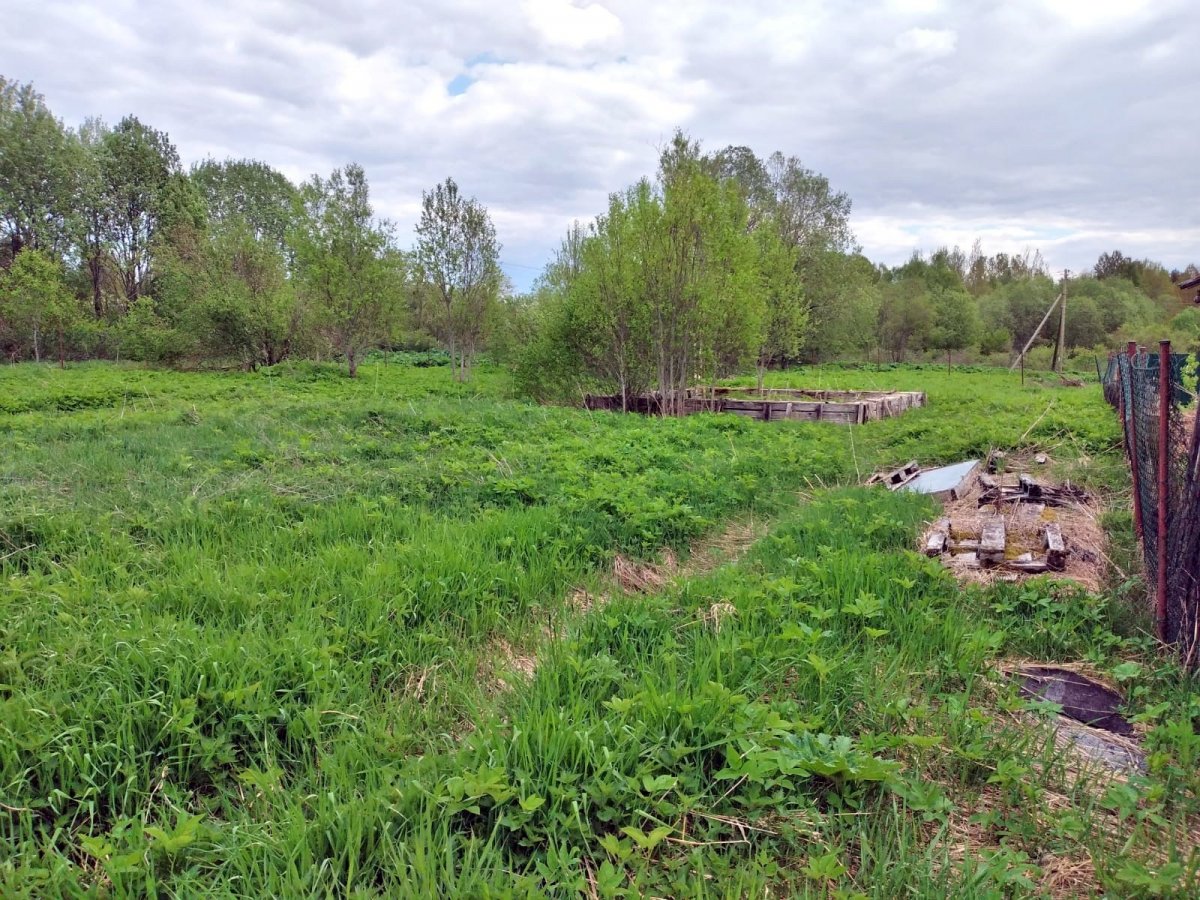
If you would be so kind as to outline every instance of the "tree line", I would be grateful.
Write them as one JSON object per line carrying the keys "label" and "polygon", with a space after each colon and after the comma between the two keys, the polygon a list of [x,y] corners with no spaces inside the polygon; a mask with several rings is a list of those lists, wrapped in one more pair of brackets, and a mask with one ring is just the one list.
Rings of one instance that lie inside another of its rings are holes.
{"label": "tree line", "polygon": [[10,359],[124,358],[168,364],[234,364],[247,367],[270,366],[291,357],[340,358],[354,377],[364,353],[376,346],[442,344],[464,379],[481,342],[481,322],[488,319],[504,287],[495,230],[486,209],[449,179],[426,192],[414,247],[401,249],[392,224],[375,213],[364,168],[353,163],[296,185],[266,163],[253,160],[205,160],[186,171],[169,136],[128,115],[112,127],[96,118],[70,129],[54,116],[33,86],[0,79],[0,347]]}
{"label": "tree line", "polygon": [[[0,78],[0,348],[10,360],[117,358],[171,365],[271,366],[290,358],[339,359],[354,376],[365,353],[375,348],[441,346],[462,380],[481,351],[510,368],[524,392],[545,399],[573,400],[586,390],[630,397],[653,392],[670,412],[693,384],[736,372],[799,364],[844,360],[1006,361],[1027,342],[1063,284],[1037,253],[987,255],[979,243],[915,254],[901,266],[877,265],[863,255],[850,226],[851,200],[824,177],[781,151],[762,159],[746,146],[710,151],[680,131],[662,149],[656,173],[610,195],[607,207],[588,223],[575,222],[530,292],[514,296],[500,271],[497,235],[486,208],[448,179],[424,192],[414,245],[402,248],[391,223],[375,214],[364,169],[352,163],[297,185],[263,161],[208,159],[186,169],[168,135],[129,115],[113,126],[93,118],[72,129],[55,117],[33,86]],[[1064,282],[1070,297],[1066,339],[1070,349],[1107,348],[1125,340],[1170,337],[1183,347],[1200,347],[1200,313],[1174,288],[1182,273],[1113,250]]]}
{"label": "tree line", "polygon": [[[820,175],[780,152],[761,160],[749,148],[732,146],[710,153],[680,132],[662,152],[657,175],[610,196],[608,209],[587,224],[574,223],[530,295],[506,300],[491,349],[512,366],[524,391],[545,399],[569,400],[589,391],[611,393],[625,399],[649,392],[658,396],[667,410],[682,401],[683,388],[735,372],[756,369],[760,380],[770,367],[844,360],[902,361],[944,359],[1006,364],[1031,338],[1064,284],[1037,252],[986,254],[978,239],[969,251],[944,247],[892,267],[874,264],[861,253],[850,226],[851,200]],[[1072,274],[1064,283],[1070,299],[1065,349],[1103,351],[1126,340],[1173,336],[1179,346],[1200,349],[1200,312],[1174,286],[1196,268],[1171,273],[1155,262],[1131,259],[1116,251],[1102,254],[1092,271]],[[1058,332],[1047,328],[1034,347],[1045,353]]]}

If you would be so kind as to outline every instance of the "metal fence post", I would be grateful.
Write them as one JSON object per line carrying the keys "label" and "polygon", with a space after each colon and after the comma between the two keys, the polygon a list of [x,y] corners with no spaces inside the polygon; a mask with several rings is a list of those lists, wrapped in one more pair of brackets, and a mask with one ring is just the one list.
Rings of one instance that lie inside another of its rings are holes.
{"label": "metal fence post", "polygon": [[1159,356],[1159,423],[1157,477],[1157,611],[1159,637],[1164,643],[1167,639],[1167,555],[1168,481],[1169,458],[1171,385],[1170,381],[1171,345],[1170,340],[1161,340]]}
{"label": "metal fence post", "polygon": [[1133,507],[1135,530],[1139,541],[1143,536],[1143,526],[1139,471],[1139,454],[1137,432],[1137,396],[1138,380],[1134,374],[1134,366],[1137,356],[1137,343],[1131,340],[1126,347],[1129,361],[1129,406],[1125,411],[1127,415],[1127,428],[1133,492]]}
{"label": "metal fence post", "polygon": [[[1118,358],[1116,361],[1115,381],[1117,388],[1117,407],[1122,430],[1123,449],[1126,454],[1127,462],[1132,462],[1131,451],[1128,430],[1124,392],[1124,379]],[[1113,354],[1114,358],[1120,354]]]}

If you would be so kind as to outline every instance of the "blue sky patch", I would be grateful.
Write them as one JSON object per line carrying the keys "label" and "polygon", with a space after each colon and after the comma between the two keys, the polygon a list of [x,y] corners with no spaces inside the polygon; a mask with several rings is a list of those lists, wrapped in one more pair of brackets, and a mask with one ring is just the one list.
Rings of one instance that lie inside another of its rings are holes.
{"label": "blue sky patch", "polygon": [[452,79],[447,85],[448,93],[453,96],[457,96],[466,92],[476,79],[466,74],[459,74]]}

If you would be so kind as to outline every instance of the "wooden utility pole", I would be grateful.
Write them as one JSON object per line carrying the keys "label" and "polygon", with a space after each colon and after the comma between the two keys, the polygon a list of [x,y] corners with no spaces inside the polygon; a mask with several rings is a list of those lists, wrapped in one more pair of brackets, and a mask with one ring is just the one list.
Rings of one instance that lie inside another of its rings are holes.
{"label": "wooden utility pole", "polygon": [[1024,356],[1035,341],[1057,306],[1063,300],[1061,292],[1048,309],[1039,324],[1022,349],[1015,360],[1010,367],[1010,371],[1016,369],[1019,365],[1023,365]]}
{"label": "wooden utility pole", "polygon": [[1055,372],[1061,375],[1066,351],[1065,343],[1066,335],[1067,287],[1068,270],[1064,269],[1060,294],[1059,326],[1052,367]]}

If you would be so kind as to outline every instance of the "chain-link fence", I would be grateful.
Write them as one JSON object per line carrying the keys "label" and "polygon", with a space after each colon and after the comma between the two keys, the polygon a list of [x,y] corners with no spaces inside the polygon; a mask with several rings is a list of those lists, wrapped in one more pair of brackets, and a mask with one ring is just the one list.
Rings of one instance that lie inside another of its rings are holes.
{"label": "chain-link fence", "polygon": [[1101,381],[1107,401],[1117,409],[1123,422],[1124,444],[1131,465],[1134,521],[1141,543],[1147,579],[1154,597],[1160,638],[1178,646],[1187,666],[1196,666],[1200,637],[1200,475],[1197,471],[1197,452],[1193,412],[1190,416],[1184,411],[1192,396],[1182,385],[1187,355],[1170,355],[1169,344],[1163,343],[1161,355],[1131,348],[1130,352],[1111,355]]}

